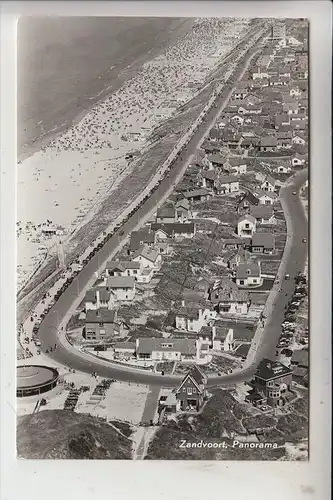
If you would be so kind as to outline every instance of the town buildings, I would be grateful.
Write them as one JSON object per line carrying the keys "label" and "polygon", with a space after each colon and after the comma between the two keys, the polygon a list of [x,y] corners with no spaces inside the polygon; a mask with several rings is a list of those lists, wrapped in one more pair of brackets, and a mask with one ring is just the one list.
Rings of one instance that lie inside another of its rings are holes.
{"label": "town buildings", "polygon": [[246,397],[246,401],[250,402],[255,406],[260,406],[268,404],[269,406],[276,407],[285,406],[290,400],[294,396],[294,392],[292,388],[292,370],[281,363],[264,358],[259,364],[253,379],[248,384],[253,388]]}

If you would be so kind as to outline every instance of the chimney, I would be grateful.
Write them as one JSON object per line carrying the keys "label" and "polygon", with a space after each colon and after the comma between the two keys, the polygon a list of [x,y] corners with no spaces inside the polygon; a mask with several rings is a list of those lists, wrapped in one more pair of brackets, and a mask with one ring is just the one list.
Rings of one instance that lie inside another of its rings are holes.
{"label": "chimney", "polygon": [[96,290],[96,307],[98,311],[100,307],[100,291],[98,290]]}
{"label": "chimney", "polygon": [[214,340],[216,336],[216,326],[212,326],[212,340]]}
{"label": "chimney", "polygon": [[184,307],[185,307],[185,300],[182,300],[181,302],[181,306]]}

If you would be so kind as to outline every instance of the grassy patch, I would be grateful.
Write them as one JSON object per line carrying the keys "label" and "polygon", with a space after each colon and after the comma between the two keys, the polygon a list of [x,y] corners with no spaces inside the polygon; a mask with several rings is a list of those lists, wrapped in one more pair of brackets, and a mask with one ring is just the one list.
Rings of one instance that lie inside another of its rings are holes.
{"label": "grassy patch", "polygon": [[17,433],[17,450],[19,458],[34,459],[131,459],[131,442],[117,433],[111,426],[97,418],[64,410],[46,410],[35,414],[18,418]]}

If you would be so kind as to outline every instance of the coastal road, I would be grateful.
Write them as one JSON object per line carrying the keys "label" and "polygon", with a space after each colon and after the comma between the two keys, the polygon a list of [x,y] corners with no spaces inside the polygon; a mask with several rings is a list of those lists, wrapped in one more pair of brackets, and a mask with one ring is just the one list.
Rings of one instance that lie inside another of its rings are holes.
{"label": "coastal road", "polygon": [[[284,315],[284,307],[293,293],[294,283],[294,278],[299,272],[303,272],[307,257],[308,245],[301,240],[308,237],[308,222],[298,192],[308,176],[307,170],[301,172],[294,177],[288,186],[282,188],[281,196],[284,200],[287,214],[290,219],[292,234],[291,248],[285,266],[285,272],[290,274],[290,280],[283,281],[283,289],[276,302],[270,318],[267,323],[262,341],[258,347],[252,364],[247,368],[229,375],[208,377],[208,386],[227,386],[247,380],[252,376],[258,363],[265,356],[274,358],[276,346],[281,330],[281,325]],[[50,354],[55,361],[73,368],[79,371],[90,373],[96,371],[99,376],[125,381],[134,381],[142,384],[172,387],[177,385],[182,376],[172,375],[162,376],[143,370],[134,369],[101,360],[94,360],[92,356],[81,353],[76,348],[58,343],[58,348]],[[43,350],[57,341],[57,314],[51,314],[52,309],[41,325],[42,329],[41,341]],[[62,307],[67,309],[68,305],[65,303]],[[296,196],[292,193],[296,191]]]}
{"label": "coastal road", "polygon": [[[100,250],[74,279],[72,283],[60,297],[41,323],[39,330],[39,338],[41,342],[41,348],[43,352],[58,341],[59,326],[65,317],[73,311],[73,305],[76,301],[78,296],[86,290],[94,274],[100,267],[102,262],[106,262],[110,256],[137,226],[159,203],[177,180],[181,171],[195,152],[223,109],[227,105],[233,90],[229,84],[217,99],[215,105],[207,114],[204,121],[193,135],[186,148],[176,159],[169,173],[150,197],[122,227]],[[57,346],[59,347],[49,355],[56,361],[80,371],[89,372],[95,371],[101,376],[127,381],[134,380],[140,383],[155,384],[167,386],[174,386],[180,378],[176,376],[160,376],[144,371],[132,370],[122,365],[109,364],[96,361],[91,357],[84,356],[79,351],[74,352],[65,343]],[[233,75],[232,80],[235,84],[242,78],[253,55],[259,49],[253,48],[245,57]],[[236,375],[222,378],[225,383],[233,381]],[[219,377],[215,381],[223,381]],[[211,379],[211,384],[215,380]]]}

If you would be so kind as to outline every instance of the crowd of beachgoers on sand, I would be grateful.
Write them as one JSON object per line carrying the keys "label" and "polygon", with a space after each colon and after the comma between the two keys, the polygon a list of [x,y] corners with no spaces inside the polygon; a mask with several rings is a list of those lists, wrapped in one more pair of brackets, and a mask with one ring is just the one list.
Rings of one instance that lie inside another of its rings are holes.
{"label": "crowd of beachgoers on sand", "polygon": [[65,132],[55,137],[38,152],[22,161],[18,168],[18,220],[17,225],[18,247],[18,289],[22,288],[36,268],[49,252],[56,250],[57,237],[68,238],[85,221],[95,213],[102,202],[132,169],[136,163],[129,159],[133,153],[146,151],[149,146],[148,138],[156,127],[177,112],[178,108],[195,96],[204,85],[207,78],[238,40],[248,24],[248,19],[198,19],[190,30],[167,46],[159,55],[144,64],[138,72],[124,83],[120,88],[92,107],[81,119]]}

